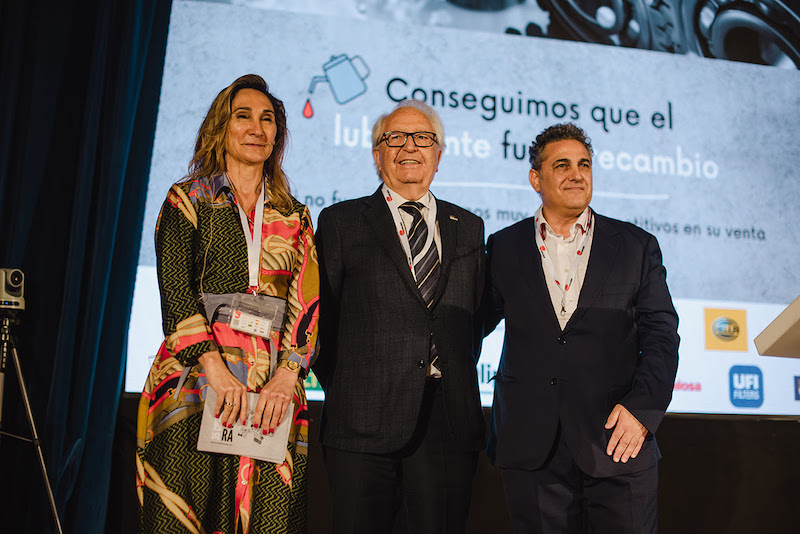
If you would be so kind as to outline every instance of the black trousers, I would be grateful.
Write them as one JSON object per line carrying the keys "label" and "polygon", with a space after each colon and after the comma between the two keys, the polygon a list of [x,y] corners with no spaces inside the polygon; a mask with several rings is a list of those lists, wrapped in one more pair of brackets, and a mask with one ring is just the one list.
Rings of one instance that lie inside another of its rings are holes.
{"label": "black trousers", "polygon": [[592,534],[655,534],[657,530],[657,466],[645,471],[605,478],[595,478],[584,474],[575,463],[567,446],[560,433],[548,460],[542,468],[532,471],[513,469],[501,469],[501,473],[507,506],[514,533],[577,534],[587,532],[590,525]]}
{"label": "black trousers", "polygon": [[460,449],[450,435],[439,379],[428,379],[423,405],[414,435],[406,447],[392,454],[374,454],[351,452],[327,447],[323,449],[331,493],[332,529],[333,534],[391,534],[403,498],[405,503],[409,531],[413,534],[464,534],[470,505],[472,483],[477,465],[477,452],[466,452]]}

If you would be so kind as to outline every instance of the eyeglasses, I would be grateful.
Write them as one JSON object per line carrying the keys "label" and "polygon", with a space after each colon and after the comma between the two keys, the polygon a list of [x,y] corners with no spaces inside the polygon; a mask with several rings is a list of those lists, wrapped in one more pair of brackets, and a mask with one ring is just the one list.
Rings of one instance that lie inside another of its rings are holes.
{"label": "eyeglasses", "polygon": [[388,147],[402,147],[406,144],[408,136],[411,136],[415,145],[420,148],[425,148],[430,147],[437,141],[435,132],[414,132],[412,133],[396,131],[390,131],[383,134],[379,143],[385,141]]}

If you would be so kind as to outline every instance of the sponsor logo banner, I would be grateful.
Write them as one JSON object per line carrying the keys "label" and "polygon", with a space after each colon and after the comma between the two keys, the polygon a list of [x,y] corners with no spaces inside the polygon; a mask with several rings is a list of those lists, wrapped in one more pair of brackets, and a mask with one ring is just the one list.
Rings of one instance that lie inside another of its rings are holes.
{"label": "sponsor logo banner", "polygon": [[721,309],[705,308],[705,350],[747,351],[746,310]]}
{"label": "sponsor logo banner", "polygon": [[734,406],[744,408],[756,408],[762,406],[764,397],[763,376],[761,370],[755,366],[742,366],[738,365],[731,367],[729,372],[730,390],[730,401]]}

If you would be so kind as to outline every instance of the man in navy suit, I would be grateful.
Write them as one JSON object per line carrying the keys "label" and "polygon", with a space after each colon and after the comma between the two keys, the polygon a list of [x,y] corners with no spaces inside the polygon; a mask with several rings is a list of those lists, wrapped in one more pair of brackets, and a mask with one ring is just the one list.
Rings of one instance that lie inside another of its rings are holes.
{"label": "man in navy suit", "polygon": [[670,402],[678,363],[678,321],[666,283],[666,274],[656,237],[633,225],[597,214],[589,206],[592,196],[592,146],[584,131],[569,122],[545,129],[530,147],[530,183],[540,195],[542,204],[534,216],[491,235],[487,244],[487,333],[505,318],[505,339],[496,379],[488,452],[490,459],[500,469],[510,518],[516,533],[580,533],[590,525],[593,533],[651,533],[657,531],[657,463],[660,456],[654,434]]}
{"label": "man in navy suit", "polygon": [[373,157],[382,183],[372,195],[329,206],[320,213],[316,237],[321,279],[320,335],[321,355],[313,369],[326,393],[320,433],[331,492],[332,526],[333,533],[391,533],[402,496],[411,533],[464,534],[478,454],[485,444],[485,425],[480,401],[476,367],[482,336],[478,309],[483,291],[485,258],[483,221],[474,214],[433,196],[429,190],[444,147],[444,132],[438,116],[428,105],[414,100],[401,102],[396,109],[378,119],[373,129]]}

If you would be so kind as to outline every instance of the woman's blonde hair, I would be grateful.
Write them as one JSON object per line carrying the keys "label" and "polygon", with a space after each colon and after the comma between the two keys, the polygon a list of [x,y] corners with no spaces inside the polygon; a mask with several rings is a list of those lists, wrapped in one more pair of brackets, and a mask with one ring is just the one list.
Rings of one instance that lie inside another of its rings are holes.
{"label": "woman's blonde hair", "polygon": [[289,210],[293,203],[288,180],[282,168],[282,164],[289,133],[287,128],[284,104],[269,92],[269,87],[263,78],[254,74],[248,74],[240,77],[219,93],[212,103],[206,116],[199,129],[193,157],[189,165],[189,178],[206,178],[220,175],[226,171],[225,158],[227,127],[232,114],[232,103],[237,93],[243,89],[253,89],[263,93],[268,97],[274,108],[277,133],[271,156],[264,162],[264,174],[268,187],[270,201],[273,206],[283,211]]}

